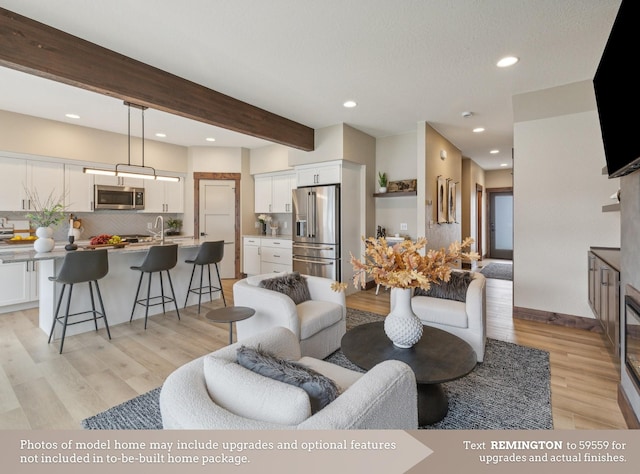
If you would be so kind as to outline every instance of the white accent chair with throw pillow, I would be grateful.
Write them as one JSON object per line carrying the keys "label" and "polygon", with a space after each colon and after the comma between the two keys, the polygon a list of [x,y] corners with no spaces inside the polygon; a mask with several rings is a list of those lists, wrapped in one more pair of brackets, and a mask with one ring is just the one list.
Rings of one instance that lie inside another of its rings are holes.
{"label": "white accent chair with throw pillow", "polygon": [[[486,341],[486,278],[480,272],[470,272],[453,270],[451,274],[451,278],[449,282],[434,283],[428,292],[417,288],[411,300],[413,312],[420,318],[423,324],[440,329],[455,335],[469,343],[476,353],[478,363],[483,361]],[[393,309],[394,302],[392,297],[391,305]]]}
{"label": "white accent chair with throw pillow", "polygon": [[332,280],[320,277],[304,275],[294,272],[290,273],[258,275],[239,280],[233,286],[234,305],[254,308],[255,314],[250,318],[236,323],[237,342],[266,330],[277,326],[287,327],[298,337],[303,355],[323,359],[340,348],[341,337],[346,333],[346,304],[344,292],[336,292],[331,289]]}
{"label": "white accent chair with throw pillow", "polygon": [[160,395],[160,407],[164,429],[227,429],[238,430],[287,429],[332,430],[355,429],[398,429],[409,430],[418,428],[416,380],[412,370],[404,362],[393,360],[384,361],[363,374],[314,358],[301,356],[299,340],[288,328],[276,327],[184,364],[169,375],[162,387]]}

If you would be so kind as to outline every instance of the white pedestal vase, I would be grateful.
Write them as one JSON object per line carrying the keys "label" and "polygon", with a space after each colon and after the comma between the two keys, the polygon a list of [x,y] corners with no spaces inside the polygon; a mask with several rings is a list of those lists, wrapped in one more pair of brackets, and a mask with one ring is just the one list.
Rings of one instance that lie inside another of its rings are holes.
{"label": "white pedestal vase", "polygon": [[38,227],[36,230],[36,235],[38,239],[34,241],[34,250],[39,253],[43,253],[50,252],[54,249],[55,245],[55,241],[52,237],[53,233],[53,229],[50,227]]}
{"label": "white pedestal vase", "polygon": [[420,340],[423,332],[423,325],[421,321],[411,308],[411,297],[413,292],[412,288],[407,289],[395,288],[391,288],[393,302],[394,300],[394,306],[384,322],[384,329],[386,334],[395,346],[402,348],[410,348]]}

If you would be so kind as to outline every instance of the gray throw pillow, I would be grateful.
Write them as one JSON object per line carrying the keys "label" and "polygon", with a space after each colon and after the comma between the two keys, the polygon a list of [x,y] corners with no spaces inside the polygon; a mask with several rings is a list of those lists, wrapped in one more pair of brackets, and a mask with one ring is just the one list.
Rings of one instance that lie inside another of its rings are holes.
{"label": "gray throw pillow", "polygon": [[448,282],[442,281],[436,283],[432,283],[429,290],[425,290],[421,288],[416,288],[414,291],[414,296],[427,296],[463,302],[466,301],[466,296],[467,290],[473,278],[472,274],[468,272],[452,271]]}
{"label": "gray throw pillow", "polygon": [[336,399],[339,394],[339,389],[334,381],[311,369],[291,361],[280,359],[269,353],[264,351],[260,347],[256,348],[241,346],[237,351],[237,362],[242,366],[252,371],[269,378],[302,388],[309,395],[312,415]]}
{"label": "gray throw pillow", "polygon": [[280,276],[262,280],[259,286],[270,290],[282,293],[290,297],[296,305],[311,299],[307,283],[305,278],[297,272],[293,272]]}

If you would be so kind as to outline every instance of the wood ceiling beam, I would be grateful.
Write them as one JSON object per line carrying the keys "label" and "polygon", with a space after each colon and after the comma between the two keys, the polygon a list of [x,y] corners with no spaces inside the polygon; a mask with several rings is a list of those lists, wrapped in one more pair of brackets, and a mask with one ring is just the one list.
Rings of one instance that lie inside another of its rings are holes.
{"label": "wood ceiling beam", "polygon": [[0,8],[0,65],[166,112],[234,131],[307,151],[314,150],[314,130],[306,126],[128,57],[10,11]]}

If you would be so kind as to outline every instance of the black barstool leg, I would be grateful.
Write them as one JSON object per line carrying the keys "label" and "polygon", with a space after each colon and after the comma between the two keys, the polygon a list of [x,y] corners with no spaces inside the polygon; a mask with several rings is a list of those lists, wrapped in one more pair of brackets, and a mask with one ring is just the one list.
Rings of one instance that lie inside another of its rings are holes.
{"label": "black barstool leg", "polygon": [[207,264],[208,276],[209,289],[210,301],[214,300],[212,294],[213,292],[211,276],[210,264]]}
{"label": "black barstool leg", "polygon": [[89,286],[91,303],[93,317],[96,333],[98,330],[97,320],[96,311],[94,298],[93,291],[92,283],[90,280],[88,283]]}
{"label": "black barstool leg", "polygon": [[66,289],[66,284],[63,284],[62,287],[59,299],[57,305],[49,337],[48,342],[49,343],[51,342],[55,327],[56,323],[58,320],[59,311],[60,309],[64,293],[65,287]]}
{"label": "black barstool leg", "polygon": [[98,300],[101,308],[102,314],[109,339],[111,339],[111,336],[109,327],[107,319],[106,312],[104,308],[103,302],[100,291],[97,279],[95,282],[96,290],[98,296]]}
{"label": "black barstool leg", "polygon": [[159,273],[160,282],[161,294],[162,305],[163,309],[163,314],[166,314],[165,301],[165,297],[163,283],[163,275],[161,270]]}
{"label": "black barstool leg", "polygon": [[139,292],[141,287],[142,281],[144,274],[145,273],[141,272],[139,282],[137,288],[136,294],[135,296],[133,305],[130,318],[130,323],[132,321],[137,303],[138,303]]}
{"label": "black barstool leg", "polygon": [[203,265],[200,265],[200,282],[198,292],[198,314],[200,314],[201,304],[202,294],[203,274]]}
{"label": "black barstool leg", "polygon": [[170,287],[173,297],[173,299],[176,310],[177,315],[179,320],[180,320],[180,316],[176,298],[175,297],[174,289],[173,286],[172,281],[170,275],[170,273],[167,269],[167,274],[169,281]]}
{"label": "black barstool leg", "polygon": [[63,329],[61,339],[60,349],[59,353],[61,354],[63,349],[64,341],[66,333],[68,317],[69,317],[71,299],[73,287],[73,283],[69,285],[69,290],[67,302],[67,308],[63,324]]}
{"label": "black barstool leg", "polygon": [[149,306],[149,302],[151,286],[152,272],[149,272],[148,283],[145,312],[145,322],[144,327],[146,331],[147,325],[148,314]]}
{"label": "black barstool leg", "polygon": [[191,277],[190,280],[186,294],[185,302],[184,304],[184,308],[186,308],[188,300],[189,295],[191,291],[191,287],[196,267],[195,263],[193,266]]}
{"label": "black barstool leg", "polygon": [[220,291],[223,298],[224,305],[226,308],[226,301],[224,293],[223,287],[220,276],[218,265],[219,264],[215,263],[216,270],[219,284],[220,286]]}

